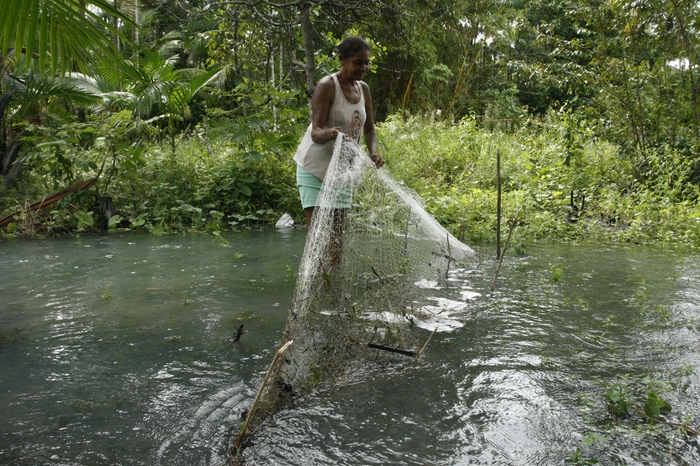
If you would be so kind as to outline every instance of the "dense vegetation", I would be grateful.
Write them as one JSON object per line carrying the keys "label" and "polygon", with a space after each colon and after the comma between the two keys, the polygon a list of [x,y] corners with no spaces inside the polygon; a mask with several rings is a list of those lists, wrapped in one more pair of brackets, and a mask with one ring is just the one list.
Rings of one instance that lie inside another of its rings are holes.
{"label": "dense vegetation", "polygon": [[[700,86],[698,39],[700,12],[696,3],[684,0],[549,0],[468,2],[464,1],[382,0],[273,2],[184,0],[2,0],[3,16],[0,20],[0,168],[5,181],[0,190],[0,215],[16,214],[3,234],[32,236],[66,231],[95,231],[101,228],[143,228],[156,233],[185,230],[214,231],[274,220],[286,211],[301,219],[291,156],[308,120],[308,96],[319,76],[337,69],[332,46],[347,33],[361,34],[373,42],[373,70],[367,78],[373,93],[382,146],[390,170],[425,198],[430,211],[468,242],[491,241],[495,238],[496,153],[502,158],[505,214],[519,212],[517,233],[520,242],[540,238],[572,239],[589,237],[638,242],[677,242],[700,245],[698,90]],[[88,190],[74,192],[49,208],[34,212],[27,205],[99,174],[98,182]]]}

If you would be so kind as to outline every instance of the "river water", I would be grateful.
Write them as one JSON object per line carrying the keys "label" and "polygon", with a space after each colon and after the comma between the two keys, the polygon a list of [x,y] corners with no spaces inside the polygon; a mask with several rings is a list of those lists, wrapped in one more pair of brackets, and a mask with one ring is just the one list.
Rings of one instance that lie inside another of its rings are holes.
{"label": "river water", "polygon": [[[495,264],[491,248],[478,248],[475,260],[457,273],[447,289],[426,289],[426,296],[448,311],[450,324],[435,335],[421,361],[367,369],[341,386],[311,394],[275,416],[245,452],[246,465],[450,465],[655,464],[700,465],[698,439],[665,425],[650,426],[640,416],[612,417],[602,394],[613,384],[621,383],[632,402],[642,406],[651,388],[673,407],[665,419],[700,428],[700,257],[696,254],[642,247],[615,247],[590,244],[534,244],[522,255],[508,255],[491,293]],[[251,403],[284,328],[305,238],[304,230],[266,230],[211,236],[152,236],[127,233],[36,241],[16,240],[0,244],[0,448],[0,465],[224,465],[225,446],[241,422],[240,411]],[[246,331],[236,343],[232,338],[242,323]]]}

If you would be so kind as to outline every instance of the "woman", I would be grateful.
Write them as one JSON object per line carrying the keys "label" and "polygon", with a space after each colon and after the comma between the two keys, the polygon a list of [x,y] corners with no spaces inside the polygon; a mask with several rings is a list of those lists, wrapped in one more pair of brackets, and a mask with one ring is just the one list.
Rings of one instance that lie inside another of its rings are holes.
{"label": "woman", "polygon": [[378,155],[371,96],[368,85],[361,80],[369,69],[370,57],[370,45],[361,37],[348,37],[339,44],[336,49],[341,65],[340,72],[324,77],[318,84],[311,100],[312,121],[293,158],[297,164],[297,182],[303,207],[306,213],[307,225],[310,228],[320,189],[332,156],[334,143],[338,134],[343,133],[359,145],[363,134],[371,159],[378,169],[384,164],[384,160]]}

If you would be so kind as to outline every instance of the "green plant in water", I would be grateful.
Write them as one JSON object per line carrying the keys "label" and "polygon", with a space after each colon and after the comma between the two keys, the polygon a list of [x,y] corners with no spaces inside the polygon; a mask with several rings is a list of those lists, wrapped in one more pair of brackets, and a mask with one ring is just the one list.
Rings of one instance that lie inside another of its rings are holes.
{"label": "green plant in water", "polygon": [[587,434],[583,436],[583,442],[587,445],[592,445],[597,442],[602,443],[604,443],[608,441],[606,437],[601,435],[594,432],[588,432]]}
{"label": "green plant in water", "polygon": [[111,294],[109,289],[107,288],[105,288],[101,297],[102,300],[107,300],[111,299]]}
{"label": "green plant in water", "polygon": [[657,391],[653,390],[649,390],[647,394],[647,398],[643,407],[644,412],[650,420],[650,425],[653,426],[661,414],[667,414],[671,413],[672,409],[671,405],[663,399]]}
{"label": "green plant in water", "polygon": [[554,265],[550,265],[549,269],[551,274],[550,276],[550,280],[555,283],[556,283],[560,282],[563,276],[563,271]]}
{"label": "green plant in water", "polygon": [[287,264],[285,267],[286,271],[285,272],[284,283],[288,283],[291,281],[295,281],[297,277],[297,273],[291,266]]}
{"label": "green plant in water", "polygon": [[642,279],[640,286],[633,297],[633,301],[638,304],[643,305],[648,301],[649,297],[649,288],[647,284],[645,279]]}
{"label": "green plant in water", "polygon": [[571,463],[575,465],[586,466],[598,464],[600,463],[596,460],[589,459],[581,457],[581,451],[579,447],[577,447],[575,453],[571,458],[567,460],[567,463]]}
{"label": "green plant in water", "polygon": [[607,387],[606,393],[604,395],[607,402],[609,411],[614,418],[627,416],[629,409],[626,399],[625,393],[626,379],[625,380],[625,385],[619,382],[613,384]]}
{"label": "green plant in water", "polygon": [[653,315],[657,316],[665,321],[666,321],[670,320],[671,314],[671,313],[668,307],[664,305],[659,305],[652,310]]}
{"label": "green plant in water", "polygon": [[700,435],[698,431],[689,426],[689,416],[681,423],[667,420],[667,416],[672,413],[672,406],[662,397],[661,392],[669,390],[670,382],[654,379],[648,376],[638,381],[643,386],[641,390],[645,397],[642,405],[635,401],[631,393],[640,393],[639,387],[629,385],[633,380],[625,376],[622,381],[603,385],[605,391],[603,395],[613,420],[626,418],[631,411],[649,421],[649,426],[653,427],[656,423],[675,428],[687,434]]}

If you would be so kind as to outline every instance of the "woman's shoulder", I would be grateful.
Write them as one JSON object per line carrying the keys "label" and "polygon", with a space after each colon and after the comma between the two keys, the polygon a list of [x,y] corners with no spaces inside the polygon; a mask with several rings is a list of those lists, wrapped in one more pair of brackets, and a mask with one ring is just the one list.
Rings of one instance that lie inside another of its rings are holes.
{"label": "woman's shoulder", "polygon": [[363,81],[359,81],[363,94],[366,97],[371,97],[371,94],[370,89],[367,83]]}
{"label": "woman's shoulder", "polygon": [[335,83],[330,75],[324,77],[317,83],[316,88],[316,92],[328,95],[332,97],[335,93]]}
{"label": "woman's shoulder", "polygon": [[335,86],[335,82],[333,78],[333,77],[332,73],[331,75],[327,75],[320,79],[318,83],[319,86],[330,86],[334,87]]}

